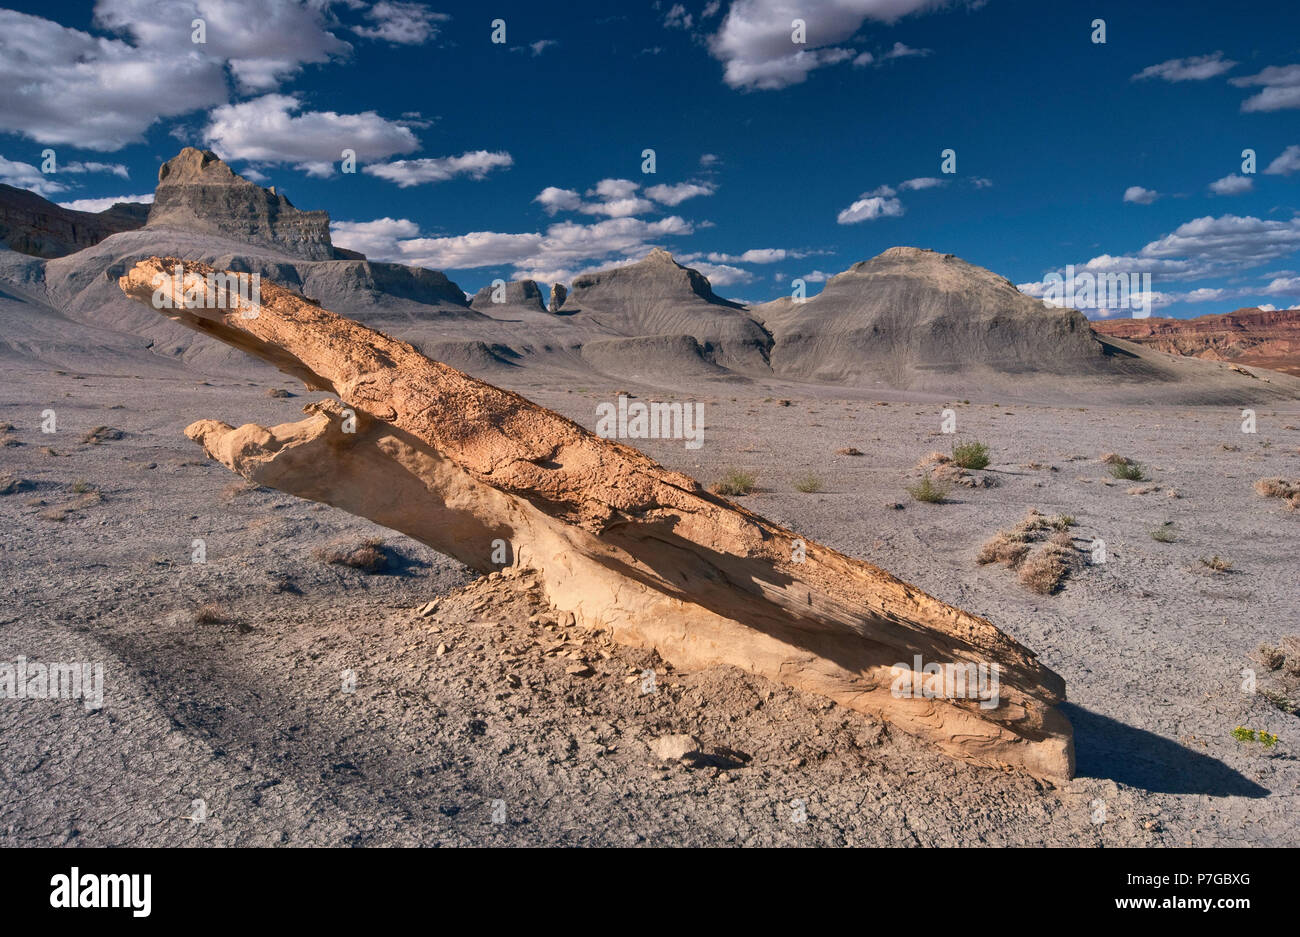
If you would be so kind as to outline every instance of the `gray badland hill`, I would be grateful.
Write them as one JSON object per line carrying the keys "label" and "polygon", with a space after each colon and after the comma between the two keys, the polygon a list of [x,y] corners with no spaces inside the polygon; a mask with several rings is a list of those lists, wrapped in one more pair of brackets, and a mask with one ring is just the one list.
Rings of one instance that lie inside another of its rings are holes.
{"label": "gray badland hill", "polygon": [[[604,349],[606,360],[620,356],[633,366],[653,343],[645,340],[663,337],[658,356],[667,361],[681,357],[673,350],[689,348],[693,369],[701,363],[745,374],[767,374],[772,338],[742,305],[717,297],[705,276],[676,262],[668,252],[657,249],[638,262],[576,277],[558,312],[582,326],[599,326],[636,340],[621,354],[618,345]],[[684,336],[694,340],[694,347],[679,340]]]}
{"label": "gray badland hill", "polygon": [[795,380],[863,386],[877,385],[931,392],[1039,393],[1046,399],[1064,395],[1136,402],[1179,399],[1185,402],[1218,403],[1293,396],[1300,386],[1269,372],[1249,373],[1240,369],[1186,367],[1186,361],[1095,334],[1083,314],[1073,309],[1055,308],[1020,292],[1008,279],[951,255],[910,247],[894,247],[829,279],[819,294],[801,303],[786,298],[752,308],[775,340],[770,358],[774,374]]}

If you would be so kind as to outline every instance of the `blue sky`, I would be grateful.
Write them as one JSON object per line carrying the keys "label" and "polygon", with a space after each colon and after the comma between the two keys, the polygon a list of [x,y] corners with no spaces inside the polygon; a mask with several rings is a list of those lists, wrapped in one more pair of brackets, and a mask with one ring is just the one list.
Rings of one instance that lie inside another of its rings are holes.
{"label": "blue sky", "polygon": [[[10,4],[0,17],[0,180],[74,204],[151,193],[158,164],[186,144],[215,148],[238,171],[287,193],[298,207],[329,210],[337,243],[380,258],[442,269],[470,293],[497,277],[562,280],[664,247],[710,276],[720,294],[753,303],[789,294],[795,276],[810,284],[900,243],[953,253],[1039,293],[1044,276],[1069,264],[1099,272],[1152,273],[1157,315],[1192,316],[1263,304],[1285,309],[1300,304],[1300,4],[876,0],[492,4],[265,0],[100,0]],[[58,172],[39,172],[46,147],[56,150]],[[340,153],[357,152],[357,173],[340,172]],[[1243,149],[1256,151],[1256,173],[1243,173]],[[193,43],[191,22],[204,19],[206,43]],[[493,19],[505,21],[505,43],[492,43]],[[955,174],[940,171],[945,149],[955,151]],[[646,148],[655,150],[655,174],[641,172]],[[792,42],[793,19],[805,20],[804,43]],[[1105,20],[1105,43],[1093,42],[1096,19]]]}

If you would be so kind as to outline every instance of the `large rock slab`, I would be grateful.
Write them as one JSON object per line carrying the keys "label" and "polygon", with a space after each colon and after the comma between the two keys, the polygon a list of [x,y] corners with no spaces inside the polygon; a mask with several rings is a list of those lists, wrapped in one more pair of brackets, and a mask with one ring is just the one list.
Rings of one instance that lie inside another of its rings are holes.
{"label": "large rock slab", "polygon": [[[179,297],[169,276],[177,260],[153,257],[137,264],[118,281],[125,294],[151,306],[158,287],[176,306],[158,312],[275,365],[279,369],[339,398],[306,407],[307,419],[270,428],[199,419],[186,432],[224,466],[260,484],[333,505],[409,535],[482,571],[497,569],[503,544],[511,565],[534,569],[550,602],[580,624],[628,645],[653,648],[680,669],[734,665],[886,720],[964,761],[1062,782],[1074,772],[1072,728],[1056,707],[1064,698],[1064,681],[989,621],[944,603],[879,568],[798,536],[672,472],[632,448],[596,436],[560,415],[424,356],[411,347],[264,281],[257,315],[217,304],[204,285],[211,268],[187,263]],[[993,696],[920,691],[927,666],[996,674],[997,692]]]}

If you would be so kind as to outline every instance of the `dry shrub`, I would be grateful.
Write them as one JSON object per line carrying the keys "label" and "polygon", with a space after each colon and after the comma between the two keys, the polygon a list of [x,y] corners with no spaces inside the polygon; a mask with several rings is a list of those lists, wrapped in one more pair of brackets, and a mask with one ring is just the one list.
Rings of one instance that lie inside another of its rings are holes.
{"label": "dry shrub", "polygon": [[348,545],[335,545],[328,547],[315,549],[312,554],[318,561],[332,565],[342,565],[370,574],[382,571],[389,566],[389,556],[383,548],[383,538],[370,538],[358,544]]}
{"label": "dry shrub", "polygon": [[1059,589],[1068,572],[1068,566],[1058,553],[1049,544],[1023,561],[1019,568],[1019,581],[1037,593],[1046,595],[1051,594]]}
{"label": "dry shrub", "polygon": [[1271,477],[1257,480],[1254,484],[1254,490],[1263,497],[1274,497],[1284,500],[1290,510],[1300,509],[1300,480],[1289,480],[1279,477]]}
{"label": "dry shrub", "polygon": [[[998,562],[1017,570],[1021,583],[1041,594],[1051,594],[1057,591],[1077,563],[1078,553],[1068,529],[1076,523],[1073,515],[1059,515],[1050,519],[1032,507],[1017,525],[1009,530],[1000,531],[982,545],[975,560],[982,565]],[[1042,541],[1042,546],[1035,552],[1031,552],[1033,544]]]}
{"label": "dry shrub", "polygon": [[81,441],[86,444],[97,445],[107,441],[113,441],[122,439],[125,434],[119,429],[107,426],[98,426],[87,432],[83,437]]}
{"label": "dry shrub", "polygon": [[976,559],[980,566],[999,561],[1010,568],[1015,568],[1021,563],[1030,548],[1023,538],[1019,538],[1012,532],[1000,531],[982,545]]}
{"label": "dry shrub", "polygon": [[238,481],[230,483],[222,489],[222,499],[228,502],[234,500],[241,495],[255,491],[262,487],[258,484],[246,479],[242,479]]}
{"label": "dry shrub", "polygon": [[1293,675],[1300,676],[1300,636],[1291,635],[1281,639],[1280,648],[1285,658],[1284,665],[1287,672]]}
{"label": "dry shrub", "polygon": [[19,492],[28,489],[31,485],[28,481],[12,474],[4,474],[0,476],[0,495],[7,495]]}
{"label": "dry shrub", "polygon": [[193,616],[193,620],[196,625],[217,625],[225,623],[225,617],[220,606],[215,603],[207,603],[195,610]]}

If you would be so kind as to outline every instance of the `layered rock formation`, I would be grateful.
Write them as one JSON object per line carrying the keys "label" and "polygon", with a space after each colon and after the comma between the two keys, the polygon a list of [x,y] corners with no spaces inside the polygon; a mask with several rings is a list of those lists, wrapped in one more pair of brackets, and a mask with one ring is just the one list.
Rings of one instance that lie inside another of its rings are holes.
{"label": "layered rock formation", "polygon": [[34,256],[48,258],[61,257],[94,245],[114,234],[143,227],[150,207],[139,203],[118,203],[99,213],[82,212],[64,208],[30,191],[0,184],[0,241],[14,251]]}
{"label": "layered rock formation", "polygon": [[567,297],[567,289],[562,283],[555,283],[552,287],[550,295],[550,299],[547,308],[549,312],[556,313],[560,310]]}
{"label": "layered rock formation", "polygon": [[[514,566],[534,569],[550,602],[586,628],[605,630],[615,641],[654,649],[679,668],[734,665],[885,719],[962,760],[1060,781],[1073,774],[1072,730],[1056,706],[1065,698],[1063,680],[988,621],[936,600],[878,568],[811,542],[709,492],[687,476],[668,471],[634,449],[602,439],[546,409],[423,356],[414,349],[264,282],[257,317],[218,306],[202,285],[210,268],[189,264],[183,290],[195,290],[199,303],[159,312],[262,359],[340,399],[307,407],[304,421],[267,428],[199,420],[186,433],[223,464],[252,481],[343,508],[413,537],[482,571],[494,569],[493,551],[506,542]],[[923,693],[918,665],[997,674],[995,694]],[[137,264],[119,280],[125,294],[147,305],[176,261],[154,258]]]}
{"label": "layered rock formation", "polygon": [[297,210],[285,196],[258,186],[236,174],[212,152],[187,147],[160,168],[158,184],[148,218],[149,227],[168,226],[191,232],[207,231],[255,245],[274,248],[309,260],[329,260],[341,257],[360,259],[361,255],[336,250],[331,243],[328,212]]}
{"label": "layered rock formation", "polygon": [[1127,340],[1168,353],[1266,368],[1300,376],[1300,310],[1281,310],[1271,311],[1245,307],[1231,313],[1186,319],[1160,318],[1098,320],[1092,323],[1093,329],[1102,334]]}

